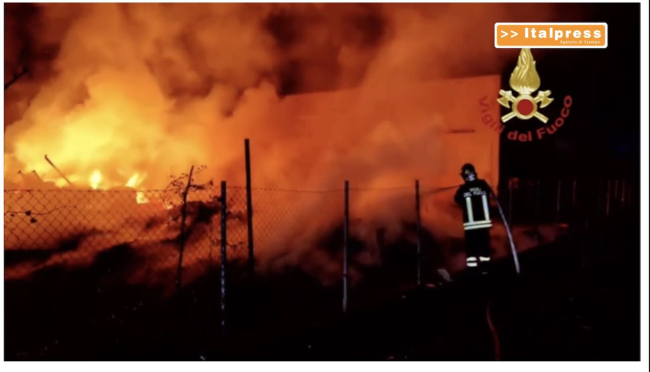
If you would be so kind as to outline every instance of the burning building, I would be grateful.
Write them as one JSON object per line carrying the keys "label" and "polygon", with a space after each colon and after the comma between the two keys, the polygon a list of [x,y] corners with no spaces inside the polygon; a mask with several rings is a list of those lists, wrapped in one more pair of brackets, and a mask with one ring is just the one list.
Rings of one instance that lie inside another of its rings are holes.
{"label": "burning building", "polygon": [[[473,162],[484,177],[496,186],[498,178],[499,132],[489,126],[489,117],[498,117],[499,113],[495,98],[499,81],[499,76],[480,77],[394,85],[390,89],[368,88],[287,96],[269,108],[268,125],[280,130],[285,122],[293,124],[280,135],[282,143],[273,143],[263,136],[250,135],[254,146],[254,183],[265,187],[265,180],[272,175],[272,186],[283,185],[284,189],[318,188],[320,182],[339,188],[345,178],[351,180],[353,189],[378,189],[407,186],[389,194],[360,193],[352,198],[352,208],[361,220],[353,225],[353,232],[371,246],[376,245],[374,233],[384,228],[390,241],[402,234],[402,223],[413,219],[412,197],[413,189],[409,186],[417,177],[423,186],[425,208],[424,225],[440,237],[457,236],[461,231],[444,195],[428,195],[427,190],[450,187],[459,183],[458,169],[465,162]],[[168,230],[170,219],[177,224],[179,215],[165,217],[178,202],[176,192],[135,191],[138,173],[130,177],[121,189],[102,190],[103,178],[97,169],[90,176],[87,185],[65,186],[69,192],[53,190],[38,195],[38,207],[30,206],[32,192],[18,192],[7,199],[6,208],[9,212],[30,210],[42,214],[35,223],[13,218],[9,225],[7,249],[41,249],[76,234],[90,234],[80,242],[81,251],[95,253],[119,244],[128,243],[150,251],[156,239],[144,238],[149,235],[174,243]],[[341,223],[341,193],[307,200],[298,206],[294,200],[268,198],[262,193],[255,200],[256,225],[272,229],[275,233],[258,238],[258,253],[264,264],[277,256],[290,257],[286,263],[301,265],[317,241]],[[203,238],[194,238],[200,257],[209,255],[211,236],[208,229],[202,227]],[[268,149],[281,148],[284,153],[293,155],[281,165]],[[319,270],[336,270],[329,260],[308,258],[319,263]],[[278,221],[278,209],[291,208],[290,215],[283,221]],[[295,171],[305,176],[300,186],[292,185]],[[232,210],[244,208],[244,198],[230,202]],[[46,235],[35,232],[44,226],[54,229]],[[167,256],[175,256],[173,245],[164,249]],[[167,268],[172,269],[174,260],[169,258]],[[304,143],[310,143],[310,151],[304,151]],[[200,194],[198,200],[211,201]],[[371,254],[367,264],[374,262]],[[52,217],[47,211],[57,211]]]}
{"label": "burning building", "polygon": [[[251,138],[253,187],[297,190],[328,190],[341,188],[345,179],[355,188],[406,187],[400,203],[367,195],[353,199],[352,207],[363,220],[356,233],[371,242],[375,230],[387,227],[389,240],[401,231],[400,221],[413,219],[412,183],[419,178],[424,190],[459,184],[458,170],[464,162],[473,162],[482,176],[496,187],[499,175],[498,90],[500,60],[516,55],[516,50],[496,54],[489,35],[472,47],[456,50],[432,35],[462,32],[467,22],[492,26],[494,18],[504,22],[532,6],[457,5],[431,6],[283,6],[136,4],[98,4],[94,5],[44,5],[16,17],[9,26],[14,31],[7,43],[8,64],[29,63],[31,75],[20,79],[6,92],[4,189],[76,189],[99,190],[124,189],[129,211],[156,207],[156,213],[169,213],[169,199],[144,190],[163,190],[173,176],[188,172],[191,166],[206,165],[206,170],[194,176],[197,185],[226,179],[230,185],[244,185],[243,138]],[[260,258],[291,257],[288,262],[300,262],[319,238],[341,220],[337,202],[311,200],[292,213],[295,223],[275,223],[274,197],[257,197],[255,201],[256,224],[272,227],[276,241],[258,245]],[[445,195],[425,197],[424,225],[441,236],[455,236],[462,233]],[[125,219],[136,235],[150,222]],[[533,6],[540,20],[550,12],[547,6]],[[93,232],[96,227],[87,218],[79,223]],[[25,54],[34,58],[30,63],[20,60]],[[13,231],[29,231],[31,225]]]}

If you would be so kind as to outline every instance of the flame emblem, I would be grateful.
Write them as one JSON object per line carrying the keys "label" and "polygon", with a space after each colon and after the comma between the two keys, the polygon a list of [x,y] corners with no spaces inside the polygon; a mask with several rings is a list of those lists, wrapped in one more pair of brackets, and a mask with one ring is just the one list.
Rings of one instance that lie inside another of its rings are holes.
{"label": "flame emblem", "polygon": [[501,118],[504,123],[515,117],[523,120],[527,120],[534,117],[546,124],[549,119],[537,110],[540,108],[544,108],[550,104],[553,100],[550,90],[537,92],[537,96],[533,97],[532,94],[539,89],[541,83],[540,78],[536,70],[536,63],[529,48],[521,49],[517,65],[511,75],[509,82],[512,89],[519,93],[519,96],[515,97],[510,90],[506,91],[502,90],[498,91],[502,97],[496,100],[503,106],[512,110],[512,111]]}

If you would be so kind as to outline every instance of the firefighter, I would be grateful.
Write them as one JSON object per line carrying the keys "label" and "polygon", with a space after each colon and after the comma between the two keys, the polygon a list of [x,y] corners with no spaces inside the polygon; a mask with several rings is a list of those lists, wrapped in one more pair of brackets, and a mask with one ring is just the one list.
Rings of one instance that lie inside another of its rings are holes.
{"label": "firefighter", "polygon": [[466,245],[466,264],[469,269],[475,269],[483,274],[487,274],[487,268],[490,261],[490,230],[492,223],[490,216],[489,201],[491,194],[491,187],[483,180],[478,178],[477,173],[473,165],[468,163],[463,165],[461,169],[461,176],[465,182],[457,191],[454,198],[455,202],[463,209],[463,215]]}

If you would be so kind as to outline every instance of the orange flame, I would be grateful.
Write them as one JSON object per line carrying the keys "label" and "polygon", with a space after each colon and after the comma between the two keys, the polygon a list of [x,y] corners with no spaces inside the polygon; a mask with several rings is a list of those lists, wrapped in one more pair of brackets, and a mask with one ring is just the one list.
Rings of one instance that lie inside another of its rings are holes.
{"label": "orange flame", "polygon": [[92,174],[89,179],[90,185],[91,188],[97,190],[102,181],[102,176],[100,171],[99,170],[95,170]]}
{"label": "orange flame", "polygon": [[143,191],[139,191],[137,192],[136,193],[136,201],[138,204],[142,204],[149,203],[149,200]]}

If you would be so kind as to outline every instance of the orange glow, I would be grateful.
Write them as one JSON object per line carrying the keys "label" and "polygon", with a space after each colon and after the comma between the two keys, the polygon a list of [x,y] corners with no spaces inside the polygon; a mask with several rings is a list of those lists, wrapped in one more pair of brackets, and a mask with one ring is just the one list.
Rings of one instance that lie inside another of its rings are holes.
{"label": "orange glow", "polygon": [[149,203],[149,200],[144,193],[145,192],[139,191],[137,192],[136,193],[136,201],[138,204],[142,204]]}
{"label": "orange glow", "polygon": [[[89,188],[122,192],[81,193],[88,199],[64,201],[80,208],[116,208],[114,215],[124,215],[137,203],[139,212],[155,209],[157,214],[175,216],[181,202],[144,190],[164,190],[174,178],[204,164],[208,168],[192,181],[198,184],[227,179],[229,185],[245,184],[243,140],[251,140],[252,177],[255,188],[304,189],[336,189],[348,178],[354,187],[385,187],[410,185],[418,178],[424,188],[452,186],[461,182],[458,171],[463,163],[472,162],[495,189],[498,178],[499,134],[485,124],[500,115],[496,100],[502,82],[498,75],[444,80],[471,71],[500,73],[503,63],[516,61],[517,49],[495,53],[492,31],[495,22],[511,20],[516,14],[530,14],[529,22],[549,18],[546,5],[527,5],[525,9],[511,5],[444,5],[444,13],[439,6],[366,6],[213,4],[83,4],[58,6],[40,5],[38,26],[4,32],[8,38],[40,41],[34,45],[56,46],[51,68],[15,84],[5,95],[5,112],[14,113],[5,125],[5,188],[15,189]],[[273,255],[308,261],[302,254],[314,246],[341,221],[339,194],[286,194],[258,190],[255,223],[275,231],[259,244],[260,262]],[[413,218],[412,189],[406,188],[403,195],[359,192],[351,197],[351,209],[360,219],[351,232],[373,246],[377,229],[388,227],[389,238],[398,236],[404,222]],[[463,227],[449,210],[449,194],[437,194],[441,201],[435,204],[423,193],[424,225],[439,234],[460,235]],[[105,231],[119,242],[125,231],[146,232],[148,220],[130,220],[112,230],[106,228],[107,214],[93,213],[80,229]],[[440,39],[440,35],[459,35],[467,43],[461,49],[451,47],[457,38]],[[468,23],[480,32],[470,39],[466,36]],[[60,198],[56,195],[44,199],[56,209]],[[326,270],[322,257],[314,256],[315,265]],[[293,22],[284,26],[286,19],[322,20]],[[284,35],[301,35],[282,41]]]}
{"label": "orange glow", "polygon": [[128,187],[134,188],[140,183],[138,183],[140,175],[137,173],[135,173],[127,182],[125,186]]}
{"label": "orange glow", "polygon": [[100,171],[99,170],[95,170],[92,174],[89,179],[90,186],[91,188],[97,190],[102,181],[102,176]]}

